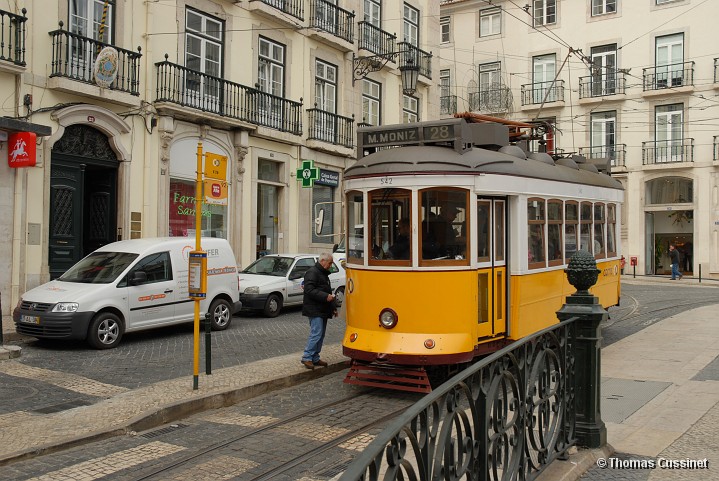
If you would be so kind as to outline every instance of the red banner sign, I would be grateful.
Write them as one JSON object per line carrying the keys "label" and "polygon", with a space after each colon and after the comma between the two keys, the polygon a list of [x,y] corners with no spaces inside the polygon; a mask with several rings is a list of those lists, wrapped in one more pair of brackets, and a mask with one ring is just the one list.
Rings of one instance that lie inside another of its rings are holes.
{"label": "red banner sign", "polygon": [[28,167],[36,166],[36,134],[31,132],[16,132],[8,135],[8,164],[10,168]]}

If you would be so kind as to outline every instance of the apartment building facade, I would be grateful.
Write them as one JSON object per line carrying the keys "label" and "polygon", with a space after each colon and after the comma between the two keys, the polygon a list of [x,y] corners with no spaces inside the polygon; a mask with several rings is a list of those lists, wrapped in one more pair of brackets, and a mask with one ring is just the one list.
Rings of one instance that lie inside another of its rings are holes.
{"label": "apartment building facade", "polygon": [[[0,91],[4,92],[0,131],[0,175],[0,242],[7,247],[0,266],[3,315],[8,314],[22,292],[57,276],[93,249],[118,239],[161,236],[195,236],[195,194],[198,150],[227,160],[210,203],[202,204],[202,235],[227,238],[234,247],[240,267],[267,253],[330,250],[341,234],[341,190],[343,170],[355,160],[357,125],[377,125],[438,117],[439,106],[432,65],[439,38],[439,4],[431,0],[200,0],[155,1],[135,0],[0,0],[0,27],[5,40],[0,47]],[[306,168],[318,178],[305,187],[301,181]],[[406,73],[417,79],[413,90],[401,80]],[[33,148],[35,156],[29,163],[16,161]]]}
{"label": "apartment building facade", "polygon": [[524,3],[507,0],[446,0],[440,6],[440,39],[439,80],[441,117],[467,111],[500,116],[515,120],[546,120],[554,126],[545,143],[550,152],[581,155],[609,164],[612,174],[625,186],[625,201],[621,218],[622,253],[627,258],[626,271],[633,272],[632,259],[636,260],[636,274],[669,274],[668,244],[675,243],[682,254],[682,272],[719,278],[719,48],[713,26],[714,2],[698,0],[532,0]]}

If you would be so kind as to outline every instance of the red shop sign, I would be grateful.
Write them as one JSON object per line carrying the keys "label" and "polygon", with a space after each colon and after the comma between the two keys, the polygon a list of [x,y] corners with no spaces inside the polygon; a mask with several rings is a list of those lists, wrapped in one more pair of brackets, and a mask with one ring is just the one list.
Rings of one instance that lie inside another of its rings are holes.
{"label": "red shop sign", "polygon": [[9,135],[8,140],[8,164],[10,168],[28,167],[36,166],[36,134],[32,132],[16,132]]}

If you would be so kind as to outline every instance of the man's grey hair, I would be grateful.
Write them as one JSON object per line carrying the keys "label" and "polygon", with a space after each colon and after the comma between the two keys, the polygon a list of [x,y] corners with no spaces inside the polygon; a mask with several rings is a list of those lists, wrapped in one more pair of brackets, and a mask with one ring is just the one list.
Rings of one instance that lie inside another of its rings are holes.
{"label": "man's grey hair", "polygon": [[333,260],[332,253],[322,252],[319,257],[319,261],[321,262],[329,260]]}

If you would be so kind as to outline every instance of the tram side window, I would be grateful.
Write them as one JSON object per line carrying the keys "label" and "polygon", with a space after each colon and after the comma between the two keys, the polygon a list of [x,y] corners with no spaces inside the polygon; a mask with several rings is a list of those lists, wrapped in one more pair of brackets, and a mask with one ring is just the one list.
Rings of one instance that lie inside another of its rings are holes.
{"label": "tram side window", "polygon": [[491,203],[488,201],[480,201],[477,202],[477,242],[478,252],[477,257],[479,262],[490,262],[490,256],[491,242],[490,238],[491,232],[490,225],[491,215],[490,217]]}
{"label": "tram side window", "polygon": [[371,251],[370,264],[377,265],[385,264],[410,266],[411,262],[411,232],[410,225],[411,201],[411,190],[388,188],[375,190],[369,193],[370,211],[370,235],[369,239]]}
{"label": "tram side window", "polygon": [[617,252],[616,245],[616,204],[607,204],[607,253],[609,257],[616,256]]}
{"label": "tram side window", "polygon": [[577,236],[579,215],[577,202],[569,201],[565,205],[565,263],[568,263],[572,255],[578,250],[577,245]]}
{"label": "tram side window", "polygon": [[347,236],[346,240],[347,258],[347,262],[363,263],[364,257],[364,218],[363,220],[364,207],[363,194],[360,192],[352,191],[347,193],[346,199],[347,217]]}
{"label": "tram side window", "polygon": [[582,202],[580,210],[580,249],[589,253],[593,253],[592,236],[592,224],[593,220],[592,213],[592,206],[591,202]]}
{"label": "tram side window", "polygon": [[548,259],[550,267],[563,264],[562,241],[563,206],[561,200],[551,200],[547,202],[548,226],[547,238],[548,248]]}
{"label": "tram side window", "polygon": [[605,244],[604,233],[605,235],[605,208],[604,204],[598,203],[594,205],[594,254],[595,258],[603,258],[607,256],[604,248]]}
{"label": "tram side window", "polygon": [[505,220],[505,214],[504,201],[495,201],[494,223],[495,227],[494,231],[495,233],[494,245],[495,249],[495,262],[502,262],[505,258],[504,251],[505,253],[505,240],[504,236],[505,232],[504,224]]}
{"label": "tram side window", "polygon": [[464,265],[468,265],[467,252],[468,238],[467,223],[469,219],[468,212],[468,192],[463,190],[442,188],[428,189],[420,192],[421,204],[420,218],[421,222],[421,235],[420,239],[421,261],[450,261]]}
{"label": "tram side window", "polygon": [[545,267],[545,241],[544,237],[545,227],[545,200],[537,198],[528,199],[528,264],[530,269],[533,269]]}

